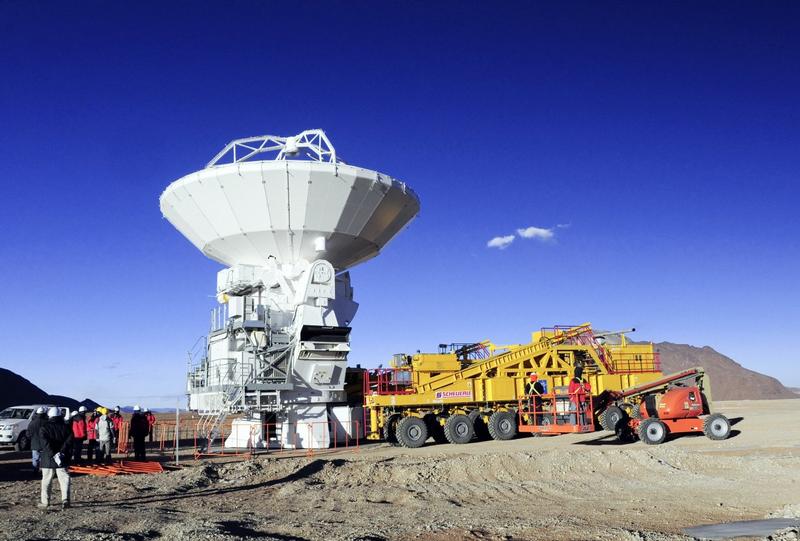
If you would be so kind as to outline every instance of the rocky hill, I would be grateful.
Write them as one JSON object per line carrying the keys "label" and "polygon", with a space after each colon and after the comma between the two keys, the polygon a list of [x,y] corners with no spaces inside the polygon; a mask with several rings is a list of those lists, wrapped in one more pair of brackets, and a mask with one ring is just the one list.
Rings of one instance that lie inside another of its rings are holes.
{"label": "rocky hill", "polygon": [[668,373],[699,366],[704,367],[711,378],[712,395],[714,400],[772,399],[793,398],[800,398],[800,396],[774,378],[745,368],[730,358],[707,346],[702,347],[666,342],[654,344],[661,355],[663,372]]}
{"label": "rocky hill", "polygon": [[81,402],[71,398],[57,395],[51,395],[38,387],[25,378],[7,369],[0,368],[0,389],[4,389],[0,396],[0,410],[10,406],[42,403],[46,404],[48,403],[75,409],[82,405],[90,406],[95,403],[88,399]]}

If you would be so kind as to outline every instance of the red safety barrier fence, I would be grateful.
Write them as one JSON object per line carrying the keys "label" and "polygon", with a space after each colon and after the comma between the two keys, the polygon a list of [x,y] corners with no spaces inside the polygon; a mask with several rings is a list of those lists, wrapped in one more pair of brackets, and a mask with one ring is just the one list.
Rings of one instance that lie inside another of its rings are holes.
{"label": "red safety barrier fence", "polygon": [[126,455],[130,452],[129,441],[129,433],[130,425],[128,421],[123,421],[120,426],[117,441],[117,453]]}
{"label": "red safety barrier fence", "polygon": [[[363,425],[360,420],[353,421],[334,422],[328,421],[289,423],[268,423],[261,425],[262,430],[257,426],[250,427],[249,434],[234,433],[234,440],[246,439],[246,446],[237,448],[225,448],[227,436],[225,430],[221,429],[218,436],[213,438],[194,432],[194,455],[196,459],[207,457],[234,456],[251,457],[256,453],[268,454],[278,452],[303,451],[310,457],[316,452],[331,451],[359,451]],[[284,434],[283,429],[288,426],[289,432]],[[332,435],[333,428],[336,432]],[[228,436],[232,433],[228,431]]]}
{"label": "red safety barrier fence", "polygon": [[[224,426],[218,429],[219,435],[215,437],[207,434],[205,435],[200,434],[198,440],[198,434],[196,429],[194,433],[194,458],[197,459],[204,457],[233,456],[245,457],[247,458],[251,457],[253,448],[252,443],[254,431],[251,427],[246,447],[242,449],[236,448],[225,451],[226,433]],[[214,447],[216,441],[219,441],[219,450],[215,452]],[[199,441],[201,446],[197,446]],[[205,445],[201,445],[205,441]]]}
{"label": "red safety barrier fence", "polygon": [[155,461],[147,462],[122,460],[115,463],[104,465],[81,466],[75,465],[69,467],[70,473],[74,473],[101,476],[110,476],[124,474],[160,473],[165,471],[160,463]]}

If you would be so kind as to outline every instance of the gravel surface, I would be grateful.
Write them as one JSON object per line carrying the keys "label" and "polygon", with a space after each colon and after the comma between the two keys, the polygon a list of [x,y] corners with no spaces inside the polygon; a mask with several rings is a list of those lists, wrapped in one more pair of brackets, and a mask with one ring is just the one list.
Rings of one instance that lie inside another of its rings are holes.
{"label": "gravel surface", "polygon": [[[737,434],[727,441],[713,442],[703,437],[683,437],[652,448],[640,443],[618,445],[604,433],[546,438],[521,438],[508,442],[482,442],[459,446],[430,444],[415,451],[380,444],[365,446],[358,452],[324,452],[311,456],[260,456],[250,460],[189,462],[187,466],[164,474],[110,477],[74,477],[73,509],[43,512],[35,508],[40,483],[31,474],[19,473],[22,462],[0,457],[0,539],[118,540],[176,539],[197,540],[265,539],[284,540],[505,540],[528,539],[670,540],[693,539],[681,533],[684,528],[702,524],[773,517],[800,517],[800,400],[727,403],[722,411],[737,419]],[[773,539],[793,539],[794,531],[775,532]]]}

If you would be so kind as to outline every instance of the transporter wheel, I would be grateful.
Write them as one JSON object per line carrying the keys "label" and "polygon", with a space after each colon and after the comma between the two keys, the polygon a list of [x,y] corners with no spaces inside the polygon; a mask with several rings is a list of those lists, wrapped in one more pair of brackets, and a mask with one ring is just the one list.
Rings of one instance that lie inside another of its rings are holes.
{"label": "transporter wheel", "polygon": [[657,419],[645,419],[639,426],[639,437],[645,444],[652,445],[660,444],[664,442],[668,434],[668,429],[664,423]]}
{"label": "transporter wheel", "polygon": [[19,434],[17,441],[14,446],[16,451],[27,451],[30,447],[30,439],[26,431],[24,431]]}
{"label": "transporter wheel", "polygon": [[510,440],[517,434],[517,428],[516,417],[512,412],[506,411],[496,411],[489,417],[488,431],[492,438],[499,441]]}
{"label": "transporter wheel", "polygon": [[445,436],[443,427],[439,422],[437,416],[430,414],[424,417],[428,431],[428,434],[432,437],[435,443],[439,444],[448,443],[448,441]]}
{"label": "transporter wheel", "polygon": [[457,414],[449,417],[446,422],[444,428],[445,437],[451,444],[465,444],[470,442],[474,434],[474,427],[472,422],[468,416],[461,414]]}
{"label": "transporter wheel", "polygon": [[490,439],[490,434],[486,425],[479,411],[477,410],[472,410],[468,416],[472,422],[476,439],[480,441]]}
{"label": "transporter wheel", "polygon": [[395,446],[398,445],[398,441],[396,437],[396,426],[398,421],[400,417],[398,414],[393,414],[388,417],[385,422],[382,428],[382,436],[384,440],[391,445]]}
{"label": "transporter wheel", "polygon": [[627,416],[626,412],[620,407],[616,405],[611,405],[599,416],[600,425],[606,430],[614,432],[618,423],[624,420]]}
{"label": "transporter wheel", "polygon": [[408,416],[401,419],[397,422],[396,431],[396,436],[399,443],[403,446],[409,448],[417,448],[422,446],[428,438],[428,431],[427,426],[424,420],[417,417]]}
{"label": "transporter wheel", "polygon": [[704,427],[703,432],[710,440],[723,440],[729,438],[731,431],[731,425],[728,419],[724,415],[716,413],[709,416],[704,420]]}

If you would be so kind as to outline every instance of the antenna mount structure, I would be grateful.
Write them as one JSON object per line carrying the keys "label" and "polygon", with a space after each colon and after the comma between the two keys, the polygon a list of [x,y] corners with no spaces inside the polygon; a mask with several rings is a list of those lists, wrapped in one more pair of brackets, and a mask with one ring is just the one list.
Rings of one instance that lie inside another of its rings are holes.
{"label": "antenna mount structure", "polygon": [[326,163],[345,163],[336,158],[336,151],[323,130],[319,129],[310,129],[296,135],[287,137],[268,135],[251,137],[233,140],[224,147],[205,167],[210,168],[217,166],[252,161],[256,156],[258,160],[266,160],[263,154],[275,153],[273,161],[296,160],[307,160]]}

